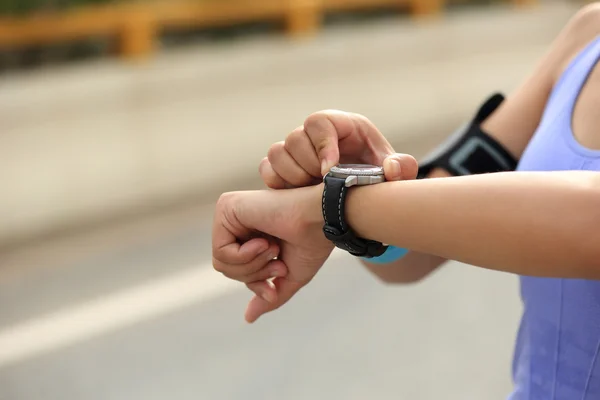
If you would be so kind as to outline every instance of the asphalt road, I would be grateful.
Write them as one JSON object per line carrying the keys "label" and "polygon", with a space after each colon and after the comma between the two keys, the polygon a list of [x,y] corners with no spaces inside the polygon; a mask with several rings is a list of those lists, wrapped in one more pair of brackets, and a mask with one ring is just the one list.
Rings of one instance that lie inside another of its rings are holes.
{"label": "asphalt road", "polygon": [[187,208],[39,242],[0,255],[0,400],[161,399],[259,400],[272,399],[504,399],[510,390],[510,358],[520,310],[516,277],[452,262],[421,284],[410,286],[385,286],[368,274],[355,260],[337,252],[314,281],[285,307],[251,326],[242,321],[245,305],[250,296],[246,289],[218,275],[210,266],[210,233],[211,205]]}

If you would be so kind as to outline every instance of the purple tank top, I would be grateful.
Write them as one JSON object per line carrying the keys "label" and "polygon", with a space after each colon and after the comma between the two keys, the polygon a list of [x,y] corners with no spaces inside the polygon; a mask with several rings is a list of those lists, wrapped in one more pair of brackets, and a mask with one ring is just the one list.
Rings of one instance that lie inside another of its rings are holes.
{"label": "purple tank top", "polygon": [[[567,279],[553,279],[522,276],[520,280],[524,309],[516,342],[513,363],[514,392],[509,396],[509,400],[585,400],[600,399],[600,281]],[[586,148],[575,139],[571,127],[574,105],[587,78],[600,58],[600,35],[581,51],[568,67],[555,86],[548,101],[541,123],[521,159],[518,170],[525,171],[591,170],[600,172],[600,151]]]}

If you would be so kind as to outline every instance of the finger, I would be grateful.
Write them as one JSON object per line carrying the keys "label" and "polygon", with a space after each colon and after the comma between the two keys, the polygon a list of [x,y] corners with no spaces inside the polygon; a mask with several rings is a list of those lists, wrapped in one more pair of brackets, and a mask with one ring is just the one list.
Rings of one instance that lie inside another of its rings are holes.
{"label": "finger", "polygon": [[386,157],[394,153],[393,147],[385,137],[371,121],[363,115],[353,113],[350,114],[350,118],[353,122],[356,135],[361,138],[362,142],[366,143],[366,147],[369,151],[367,152],[368,156],[362,161],[379,166],[383,165],[383,162]]}
{"label": "finger", "polygon": [[418,171],[418,162],[413,156],[406,154],[393,154],[385,158],[383,165],[386,181],[411,180],[416,178]]}
{"label": "finger", "polygon": [[276,303],[278,298],[276,290],[274,286],[271,282],[267,280],[262,280],[264,281],[260,281],[249,283],[246,285],[256,296],[269,303]]}
{"label": "finger", "polygon": [[216,270],[231,279],[246,283],[287,275],[287,268],[282,262],[271,264],[278,255],[279,250],[277,245],[271,245],[267,250],[258,254],[252,259],[243,263],[239,263],[237,258],[235,263],[229,263],[214,259],[213,264]]}
{"label": "finger", "polygon": [[222,250],[223,247],[237,244],[237,238],[233,231],[233,227],[230,223],[226,223],[229,221],[229,216],[232,212],[233,194],[229,193],[221,195],[215,207],[215,216],[213,220],[212,235],[212,250],[213,258],[219,258],[219,254]]}
{"label": "finger", "polygon": [[287,276],[288,272],[287,266],[283,262],[279,260],[273,259],[269,259],[268,262],[254,272],[244,277],[243,282],[249,284],[256,282],[264,281],[270,279]]}
{"label": "finger", "polygon": [[280,142],[273,145],[269,150],[268,159],[273,169],[280,177],[293,186],[300,187],[309,185],[312,181],[313,177],[301,167],[298,164],[285,148],[285,142]]}
{"label": "finger", "polygon": [[338,133],[330,118],[330,114],[334,111],[322,111],[311,115],[304,121],[304,129],[307,134],[318,157],[321,176],[325,176],[332,167],[339,163],[340,154],[339,153],[339,140]]}
{"label": "finger", "polygon": [[263,181],[269,188],[274,189],[283,189],[288,188],[288,185],[283,178],[276,173],[267,157],[265,157],[261,162],[259,166],[259,173]]}
{"label": "finger", "polygon": [[370,120],[359,114],[333,110],[326,110],[309,115],[304,124],[304,128],[315,149],[321,164],[321,175],[325,176],[329,169],[340,162],[340,143],[347,139],[352,139],[353,144],[361,147],[354,149],[357,154],[368,154],[370,155],[361,161],[372,163],[376,165],[381,165],[386,156],[393,153],[393,148],[381,133]]}
{"label": "finger", "polygon": [[[277,299],[277,292],[274,285],[269,280],[275,277],[280,278],[287,276],[288,272],[287,266],[281,260],[272,260],[267,267],[257,273],[255,279],[246,283],[246,286],[258,296],[270,303],[274,303]],[[277,271],[274,275],[272,271]]]}
{"label": "finger", "polygon": [[253,323],[263,315],[277,309],[289,301],[305,284],[295,281],[289,280],[285,278],[278,278],[273,281],[277,295],[276,301],[272,302],[269,302],[258,296],[253,297],[248,305],[245,315],[245,318],[248,323]]}
{"label": "finger", "polygon": [[286,138],[285,147],[288,152],[298,164],[302,168],[312,177],[321,179],[321,166],[315,149],[311,141],[303,127],[300,127],[295,130]]}
{"label": "finger", "polygon": [[216,259],[225,264],[239,265],[246,264],[255,259],[258,255],[267,251],[271,245],[266,238],[258,237],[249,240],[242,244],[238,243],[237,241],[223,246],[215,250],[213,255]]}

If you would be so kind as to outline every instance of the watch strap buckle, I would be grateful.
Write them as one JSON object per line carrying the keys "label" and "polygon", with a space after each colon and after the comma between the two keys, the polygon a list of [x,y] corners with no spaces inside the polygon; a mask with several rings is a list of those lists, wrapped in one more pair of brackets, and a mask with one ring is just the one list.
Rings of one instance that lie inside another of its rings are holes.
{"label": "watch strap buckle", "polygon": [[344,233],[337,228],[328,224],[324,224],[323,231],[326,238],[332,242],[337,247],[348,252],[354,256],[366,258],[377,257],[383,254],[386,250],[388,246],[383,245],[379,242],[361,239],[356,236],[353,231],[349,230]]}

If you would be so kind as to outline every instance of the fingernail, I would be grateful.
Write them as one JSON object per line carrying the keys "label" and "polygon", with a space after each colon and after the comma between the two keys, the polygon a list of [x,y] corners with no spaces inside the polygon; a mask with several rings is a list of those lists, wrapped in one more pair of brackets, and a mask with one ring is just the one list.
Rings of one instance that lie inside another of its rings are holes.
{"label": "fingernail", "polygon": [[267,249],[268,251],[269,245],[267,244],[261,244],[258,248],[258,254],[265,252]]}
{"label": "fingernail", "polygon": [[395,159],[391,159],[388,163],[386,175],[390,178],[393,179],[397,179],[401,177],[401,166],[399,161]]}
{"label": "fingernail", "polygon": [[264,300],[270,303],[274,302],[275,301],[275,297],[273,293],[271,292],[264,292],[262,296]]}
{"label": "fingernail", "polygon": [[273,260],[276,256],[276,253],[275,253],[271,251],[266,254],[266,258],[269,260]]}
{"label": "fingernail", "polygon": [[283,271],[279,270],[280,269],[276,269],[272,271],[271,272],[270,276],[274,278],[283,276]]}

